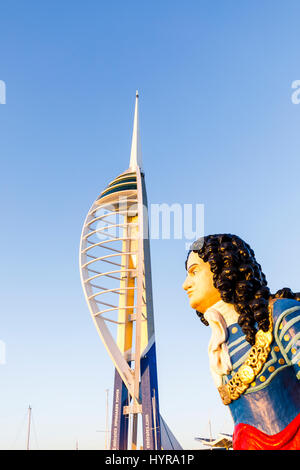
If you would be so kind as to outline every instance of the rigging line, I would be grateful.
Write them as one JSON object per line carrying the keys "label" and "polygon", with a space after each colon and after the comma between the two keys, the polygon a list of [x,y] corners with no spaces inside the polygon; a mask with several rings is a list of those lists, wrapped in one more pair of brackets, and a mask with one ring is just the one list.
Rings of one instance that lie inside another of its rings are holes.
{"label": "rigging line", "polygon": [[[93,276],[90,278],[85,280],[84,282],[86,283],[90,281],[90,280],[95,278],[104,276],[120,281],[121,279],[121,277],[113,276],[111,274],[107,273],[97,273],[97,275]],[[117,271],[111,271],[114,272],[122,272],[119,270]],[[96,272],[96,271],[88,269],[90,270],[88,271]]]}
{"label": "rigging line", "polygon": [[[89,267],[86,268],[86,269],[91,272],[95,273],[98,277],[100,276],[107,275],[113,273],[122,273],[136,271],[136,268],[129,268],[118,270],[114,270],[103,273],[104,272],[99,272]],[[93,276],[85,280],[85,282],[87,282],[96,277],[97,276]],[[80,267],[83,268],[83,266]],[[115,278],[118,279],[120,278]]]}
{"label": "rigging line", "polygon": [[38,442],[36,429],[35,425],[34,416],[33,418],[33,413],[31,413],[31,419],[33,427],[33,433],[35,438],[37,449],[38,450],[39,450],[39,446]]}
{"label": "rigging line", "polygon": [[[118,309],[118,306],[112,305],[112,304],[97,300],[94,299],[95,301],[96,302],[103,305],[114,308],[114,309]],[[91,298],[93,298],[92,296]],[[90,301],[90,298],[89,299]]]}
{"label": "rigging line", "polygon": [[91,283],[90,281],[90,286],[96,288],[104,290],[108,290],[106,289],[108,288],[104,287]]}
{"label": "rigging line", "polygon": [[[104,245],[100,248],[104,248],[115,252],[123,254],[122,253],[122,251],[108,246],[104,246]],[[93,244],[95,243],[92,241],[87,240],[88,243]]]}
{"label": "rigging line", "polygon": [[109,312],[107,311],[112,311],[128,309],[136,309],[136,306],[124,306],[122,307],[118,307],[110,308],[98,311],[99,312],[93,313],[94,318],[95,317],[101,316],[104,313]]}
{"label": "rigging line", "polygon": [[[101,220],[105,218],[111,216],[109,215],[114,215],[114,213],[109,213],[111,214],[103,214],[99,216],[95,217],[93,217],[90,221],[85,224],[86,227],[88,227],[96,221]],[[107,222],[111,224],[113,224],[115,221],[108,220],[110,221],[105,220],[105,222]]]}
{"label": "rigging line", "polygon": [[[106,248],[105,244],[117,241],[123,242],[124,241],[131,240],[131,238],[129,237],[120,237],[122,238],[118,238],[101,241],[102,242],[97,243],[97,246]],[[85,249],[80,251],[82,255],[84,254],[86,255],[85,256],[97,259],[99,259],[94,257],[93,256],[86,253],[85,253]]]}
{"label": "rigging line", "polygon": [[[128,208],[127,210],[115,211],[109,214],[104,214],[97,217],[95,217],[91,220],[85,224],[85,227],[90,227],[93,223],[103,219],[106,217],[108,217],[111,215],[116,216],[114,215],[120,214],[124,215],[125,213],[127,216],[128,212]],[[109,220],[108,222],[111,224],[114,224],[114,221]],[[104,221],[107,222],[107,220]]]}
{"label": "rigging line", "polygon": [[[109,254],[104,255],[100,257],[97,257],[97,259],[101,260],[106,258],[122,256],[123,255],[127,255],[132,256],[137,254],[138,252],[137,250],[121,251],[119,249],[117,253]],[[81,250],[81,254],[85,254],[88,256],[87,252],[92,249],[96,247],[98,247],[102,248],[101,244],[103,243],[101,242],[96,242],[98,243],[94,243]],[[128,240],[128,238],[123,239],[126,240]]]}
{"label": "rigging line", "polygon": [[[109,293],[115,293],[119,295],[125,295],[127,290],[133,290],[137,288],[135,287],[118,287],[111,289],[106,288],[94,285],[95,284],[90,283],[91,286],[95,287],[99,287],[104,291],[94,293],[93,295],[89,297],[89,299],[101,295]],[[121,292],[121,291],[125,291],[126,292]]]}
{"label": "rigging line", "polygon": [[99,259],[95,256],[87,253],[83,253],[88,257],[97,260],[95,259]]}
{"label": "rigging line", "polygon": [[28,416],[28,410],[26,410],[25,414],[21,423],[21,425],[18,430],[17,433],[17,434],[13,442],[12,446],[13,450],[16,443],[17,439],[18,439],[23,427],[24,427],[24,424]]}
{"label": "rigging line", "polygon": [[107,260],[108,259],[103,259],[102,257],[98,260],[104,262],[118,266],[122,268],[126,268],[126,265],[122,265],[122,264]]}
{"label": "rigging line", "polygon": [[107,230],[114,227],[123,227],[134,226],[138,226],[138,223],[128,222],[129,223],[117,224],[113,224],[102,227],[99,228],[92,231],[85,235],[84,235],[83,239],[85,240],[96,233],[103,232],[106,230]]}
{"label": "rigging line", "polygon": [[[91,216],[94,212],[101,211],[108,211],[108,214],[106,214],[107,216],[116,212],[114,211],[109,209],[111,206],[111,202],[107,202],[107,203],[99,205],[98,205],[95,207],[93,206],[89,213]],[[136,196],[134,195],[132,195],[125,199],[127,200],[123,202],[129,203],[128,202],[133,204],[130,205],[132,205],[136,204],[138,200]],[[105,207],[108,207],[108,209],[105,209]]]}
{"label": "rigging line", "polygon": [[[116,236],[116,234],[115,233],[111,233],[102,231],[100,236],[107,237],[115,238]],[[101,230],[98,230],[98,234],[99,232]]]}

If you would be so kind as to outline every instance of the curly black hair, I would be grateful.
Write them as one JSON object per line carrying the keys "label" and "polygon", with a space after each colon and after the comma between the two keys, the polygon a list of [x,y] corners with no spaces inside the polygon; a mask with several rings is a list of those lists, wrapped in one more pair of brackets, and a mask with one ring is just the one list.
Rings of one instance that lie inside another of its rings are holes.
{"label": "curly black hair", "polygon": [[[224,302],[233,304],[235,309],[239,315],[238,322],[248,341],[252,346],[255,342],[255,336],[257,332],[256,326],[263,331],[267,331],[269,327],[269,320],[268,307],[270,298],[289,298],[300,300],[300,293],[295,294],[288,288],[283,288],[272,295],[267,285],[266,278],[261,268],[260,264],[256,261],[254,252],[249,245],[238,236],[230,234],[216,234],[203,237],[192,244],[188,256],[192,251],[198,254],[201,259],[205,262],[209,262],[213,277],[214,286],[220,292],[221,298]],[[196,312],[204,324],[209,325],[201,312]],[[185,265],[187,268],[187,259]]]}

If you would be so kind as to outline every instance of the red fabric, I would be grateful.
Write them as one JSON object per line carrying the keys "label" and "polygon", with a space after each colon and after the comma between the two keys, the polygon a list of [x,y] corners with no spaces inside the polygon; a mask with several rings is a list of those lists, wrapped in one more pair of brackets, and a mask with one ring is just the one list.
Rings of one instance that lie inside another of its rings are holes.
{"label": "red fabric", "polygon": [[233,435],[233,449],[236,450],[300,450],[300,413],[287,427],[280,432],[274,435],[269,435],[264,433],[252,426],[242,423],[239,424],[235,427]]}

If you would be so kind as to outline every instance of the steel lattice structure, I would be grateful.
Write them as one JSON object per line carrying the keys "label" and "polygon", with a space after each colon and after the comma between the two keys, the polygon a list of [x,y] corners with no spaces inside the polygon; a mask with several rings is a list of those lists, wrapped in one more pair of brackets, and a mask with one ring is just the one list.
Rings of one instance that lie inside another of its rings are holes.
{"label": "steel lattice structure", "polygon": [[160,415],[157,373],[152,291],[150,250],[148,232],[147,200],[144,174],[142,170],[139,131],[138,106],[138,94],[137,92],[135,110],[131,152],[129,169],[113,180],[94,202],[86,217],[83,227],[80,245],[80,268],[82,285],[94,324],[115,366],[115,378],[112,415],[111,449],[137,449],[138,423],[138,416],[142,415],[143,449],[172,449],[181,448]]}

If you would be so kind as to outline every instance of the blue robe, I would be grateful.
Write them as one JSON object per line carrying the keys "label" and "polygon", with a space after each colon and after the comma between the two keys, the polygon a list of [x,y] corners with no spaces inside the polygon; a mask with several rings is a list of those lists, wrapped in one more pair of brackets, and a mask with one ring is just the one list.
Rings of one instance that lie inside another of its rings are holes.
{"label": "blue robe", "polygon": [[[266,434],[273,435],[282,431],[300,414],[300,302],[289,299],[277,299],[273,305],[273,341],[271,345],[271,350],[263,368],[243,395],[229,404],[235,427],[241,423],[252,426]],[[227,344],[233,368],[232,374],[223,377],[223,384],[227,383],[245,360],[251,347],[238,324],[228,326],[228,335]]]}

